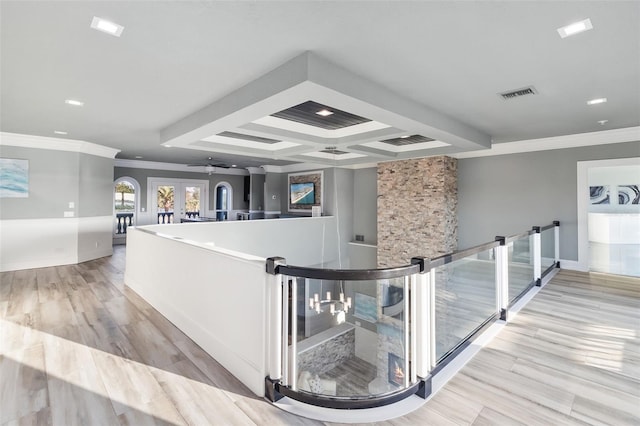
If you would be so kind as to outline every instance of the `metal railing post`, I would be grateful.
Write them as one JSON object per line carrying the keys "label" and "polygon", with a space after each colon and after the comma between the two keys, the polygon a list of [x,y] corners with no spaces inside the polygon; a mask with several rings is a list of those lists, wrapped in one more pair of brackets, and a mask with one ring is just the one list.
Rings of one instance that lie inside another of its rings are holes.
{"label": "metal railing post", "polygon": [[534,232],[532,235],[533,245],[532,249],[533,255],[533,265],[534,281],[536,286],[541,286],[541,281],[542,271],[541,260],[542,256],[541,249],[542,251],[541,242],[541,226],[533,226],[532,229]]}
{"label": "metal railing post", "polygon": [[508,245],[506,245],[506,239],[502,236],[496,236],[495,240],[500,242],[500,246],[495,248],[496,257],[495,255],[496,264],[495,262],[496,296],[496,309],[501,320],[507,321],[508,311],[507,311],[509,299],[508,259]]}

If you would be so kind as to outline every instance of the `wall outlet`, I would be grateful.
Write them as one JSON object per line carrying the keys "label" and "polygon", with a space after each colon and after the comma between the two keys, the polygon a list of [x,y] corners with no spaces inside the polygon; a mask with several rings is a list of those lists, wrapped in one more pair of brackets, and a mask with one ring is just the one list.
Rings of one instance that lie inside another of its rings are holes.
{"label": "wall outlet", "polygon": [[72,211],[65,211],[64,213],[64,217],[67,218],[75,217],[74,216],[74,212]]}
{"label": "wall outlet", "polygon": [[364,242],[364,235],[360,235],[356,234],[355,236],[355,240],[357,241]]}

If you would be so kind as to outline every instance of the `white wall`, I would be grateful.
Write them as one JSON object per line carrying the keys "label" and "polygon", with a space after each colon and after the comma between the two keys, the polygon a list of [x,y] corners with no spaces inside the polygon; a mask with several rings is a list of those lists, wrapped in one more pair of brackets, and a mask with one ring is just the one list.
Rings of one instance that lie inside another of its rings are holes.
{"label": "white wall", "polygon": [[264,258],[277,256],[284,257],[288,264],[299,266],[310,266],[334,261],[337,257],[337,242],[336,221],[334,217],[302,217],[300,218],[274,219],[247,221],[233,221],[177,224],[167,225],[151,225],[143,228],[155,232],[164,233],[199,243],[245,253]]}
{"label": "white wall", "polygon": [[113,219],[111,215],[101,217],[28,219],[4,220],[0,221],[0,271],[9,271],[72,264],[110,255],[112,254],[111,233]]}
{"label": "white wall", "polygon": [[131,227],[127,235],[127,249],[125,283],[186,334],[260,397],[264,394],[264,378],[268,375],[267,366],[268,305],[267,301],[265,260],[248,256],[230,255],[217,248],[205,248],[178,240],[162,237]]}

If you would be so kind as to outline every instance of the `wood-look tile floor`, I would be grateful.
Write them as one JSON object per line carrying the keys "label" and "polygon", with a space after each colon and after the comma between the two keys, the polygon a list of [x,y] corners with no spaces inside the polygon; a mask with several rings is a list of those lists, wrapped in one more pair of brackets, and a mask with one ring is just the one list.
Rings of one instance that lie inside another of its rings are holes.
{"label": "wood-look tile floor", "polygon": [[[0,425],[117,425],[178,424],[202,425],[271,424],[322,424],[283,412],[253,394],[162,316],[123,284],[124,247],[115,247],[114,256],[76,265],[0,273]],[[516,318],[431,400],[413,413],[381,424],[397,425],[576,424],[640,425],[640,279],[561,271]]]}

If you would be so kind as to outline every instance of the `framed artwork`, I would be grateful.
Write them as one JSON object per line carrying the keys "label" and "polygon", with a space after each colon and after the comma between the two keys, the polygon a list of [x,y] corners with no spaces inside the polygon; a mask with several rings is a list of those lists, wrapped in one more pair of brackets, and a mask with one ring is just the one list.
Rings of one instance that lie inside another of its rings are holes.
{"label": "framed artwork", "polygon": [[312,172],[294,173],[288,175],[288,210],[291,212],[306,212],[311,213],[314,208],[322,210],[323,190],[323,171],[314,171]]}
{"label": "framed artwork", "polygon": [[355,298],[354,317],[373,323],[377,322],[377,309],[376,298],[371,296],[355,292]]}
{"label": "framed artwork", "polygon": [[28,198],[29,192],[29,160],[20,159],[0,158],[0,198]]}
{"label": "framed artwork", "polygon": [[640,204],[640,185],[617,185],[618,199],[618,204],[623,205],[633,204],[637,205]]}
{"label": "framed artwork", "polygon": [[610,191],[609,186],[590,186],[590,205],[606,204],[610,204]]}

